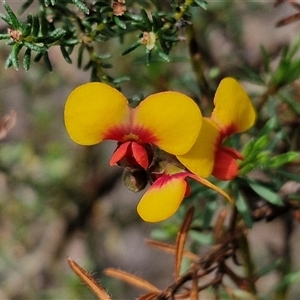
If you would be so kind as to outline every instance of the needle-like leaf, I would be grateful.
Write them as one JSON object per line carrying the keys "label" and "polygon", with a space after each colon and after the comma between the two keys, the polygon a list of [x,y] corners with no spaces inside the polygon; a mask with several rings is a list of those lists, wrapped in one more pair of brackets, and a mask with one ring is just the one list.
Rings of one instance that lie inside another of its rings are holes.
{"label": "needle-like leaf", "polygon": [[97,283],[95,279],[90,276],[85,270],[72,259],[69,256],[68,258],[68,262],[73,271],[77,274],[80,278],[94,293],[99,299],[100,300],[112,300],[112,299],[102,287]]}
{"label": "needle-like leaf", "polygon": [[161,291],[156,287],[147,281],[139,277],[121,270],[116,269],[112,268],[104,269],[104,273],[109,276],[112,277],[116,278],[135,286],[148,291],[151,292],[160,293]]}
{"label": "needle-like leaf", "polygon": [[176,243],[175,262],[175,278],[176,280],[179,276],[181,265],[184,249],[187,237],[187,234],[191,224],[194,212],[194,207],[191,207],[187,212],[186,216],[182,224],[179,232],[177,238]]}

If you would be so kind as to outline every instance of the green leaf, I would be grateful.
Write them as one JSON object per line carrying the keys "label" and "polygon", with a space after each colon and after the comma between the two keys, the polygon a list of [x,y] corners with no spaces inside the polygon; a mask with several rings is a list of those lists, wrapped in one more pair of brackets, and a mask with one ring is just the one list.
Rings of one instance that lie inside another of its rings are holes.
{"label": "green leaf", "polygon": [[13,27],[11,20],[8,16],[1,13],[0,14],[0,18],[5,22],[12,27]]}
{"label": "green leaf", "polygon": [[300,115],[300,107],[298,102],[297,99],[296,99],[292,96],[288,96],[284,95],[281,93],[280,92],[280,96],[284,102],[288,104],[291,108],[297,115]]}
{"label": "green leaf", "polygon": [[246,74],[247,78],[246,76],[247,80],[248,80],[258,84],[258,85],[262,85],[265,86],[265,81],[259,76],[257,72],[252,69],[251,67],[245,65],[241,67],[243,74]]}
{"label": "green leaf", "polygon": [[159,38],[162,39],[166,40],[167,41],[174,42],[178,42],[179,40],[177,36],[178,35],[167,35],[163,34],[165,35],[160,35]]}
{"label": "green leaf", "polygon": [[64,46],[60,46],[60,49],[64,58],[67,63],[72,64],[72,61],[65,47]]}
{"label": "green leaf", "polygon": [[300,271],[295,272],[291,273],[290,273],[284,276],[276,286],[274,290],[274,291],[278,293],[285,290],[293,284],[299,281],[300,279]]}
{"label": "green leaf", "polygon": [[281,170],[279,169],[278,171],[277,169],[277,173],[285,178],[295,181],[300,182],[300,176],[299,174],[295,174]]}
{"label": "green leaf", "polygon": [[22,34],[23,38],[25,38],[29,36],[31,32],[32,28],[32,25],[31,24],[27,24],[23,26],[22,29]]}
{"label": "green leaf", "polygon": [[249,156],[253,149],[254,148],[255,140],[249,140],[247,144],[244,147],[242,151],[242,154],[245,159],[247,159],[248,155]]}
{"label": "green leaf", "polygon": [[130,77],[125,75],[124,76],[120,76],[114,79],[113,82],[116,86],[117,85],[126,81],[129,81],[130,79]]}
{"label": "green leaf", "polygon": [[44,0],[44,5],[47,7],[50,5],[54,6],[56,4],[56,0]]}
{"label": "green leaf", "polygon": [[0,34],[0,40],[3,40],[10,39],[10,35],[8,34]]}
{"label": "green leaf", "polygon": [[194,3],[198,4],[197,5],[205,10],[207,9],[207,5],[208,5],[207,1],[203,0],[194,0]]}
{"label": "green leaf", "polygon": [[100,65],[102,68],[111,68],[114,66],[112,64],[106,63],[101,62]]}
{"label": "green leaf", "polygon": [[83,54],[85,48],[83,44],[81,44],[78,49],[78,53],[77,66],[80,70],[81,66],[82,68]]}
{"label": "green leaf", "polygon": [[56,42],[65,35],[66,31],[58,28],[49,33],[47,36],[39,37],[35,39],[35,42],[40,43],[44,43],[48,45]]}
{"label": "green leaf", "polygon": [[249,208],[244,198],[240,192],[237,194],[236,201],[236,205],[237,209],[241,215],[246,224],[248,228],[252,228],[253,224],[253,221],[250,212]]}
{"label": "green leaf", "polygon": [[22,5],[19,10],[19,14],[21,15],[25,10],[27,10],[34,1],[35,0],[26,0]]}
{"label": "green leaf", "polygon": [[266,47],[261,46],[260,48],[262,55],[263,60],[264,68],[265,73],[269,73],[270,71],[270,57],[265,48]]}
{"label": "green leaf", "polygon": [[126,23],[121,20],[120,19],[119,17],[115,16],[114,15],[113,19],[116,25],[122,29],[124,29],[124,31],[127,27]]}
{"label": "green leaf", "polygon": [[157,12],[152,12],[153,27],[153,31],[156,32],[162,28],[163,26],[163,22],[162,22],[160,17]]}
{"label": "green leaf", "polygon": [[255,181],[249,180],[247,181],[250,187],[260,196],[264,199],[272,204],[280,206],[283,206],[284,204],[282,200],[277,193],[276,193],[272,191],[268,188],[262,185]]}
{"label": "green leaf", "polygon": [[30,68],[31,53],[31,49],[29,48],[27,48],[24,55],[23,62],[23,66],[24,70],[28,71]]}
{"label": "green leaf", "polygon": [[52,71],[53,69],[51,62],[49,58],[48,52],[45,52],[43,55],[43,59],[45,64],[49,71]]}
{"label": "green leaf", "polygon": [[257,168],[257,164],[256,163],[246,162],[247,163],[242,163],[239,168],[239,176],[243,176],[247,174],[256,168]]}
{"label": "green leaf", "polygon": [[142,21],[143,19],[144,18],[140,15],[136,14],[128,13],[127,16],[128,17],[134,21],[136,21],[138,23]]}
{"label": "green leaf", "polygon": [[7,13],[10,19],[12,27],[14,28],[12,29],[19,29],[20,27],[20,22],[14,13],[11,9],[9,5],[5,2],[3,2],[3,6]]}
{"label": "green leaf", "polygon": [[128,47],[127,49],[123,51],[121,55],[125,55],[131,52],[141,45],[141,43],[142,42],[138,41]]}
{"label": "green leaf", "polygon": [[103,14],[108,13],[113,11],[112,7],[110,6],[104,5],[106,6],[102,6],[100,9],[100,13]]}
{"label": "green leaf", "polygon": [[31,34],[33,37],[37,37],[39,33],[40,25],[39,19],[37,15],[33,15],[35,16],[32,16],[32,21]]}
{"label": "green leaf", "polygon": [[157,52],[160,58],[161,57],[164,61],[169,62],[170,62],[170,60],[169,56],[165,53],[159,50]]}
{"label": "green leaf", "polygon": [[41,12],[40,23],[40,31],[42,36],[46,36],[48,32],[48,21],[47,19],[44,11]]}
{"label": "green leaf", "polygon": [[259,134],[260,136],[269,134],[269,133],[277,127],[278,127],[278,121],[277,117],[273,117],[269,119],[266,123],[262,129]]}
{"label": "green leaf", "polygon": [[260,137],[254,142],[253,150],[258,151],[260,151],[266,147],[270,141],[270,139],[268,135],[264,135]]}
{"label": "green leaf", "polygon": [[93,57],[97,58],[101,60],[103,60],[111,58],[112,55],[109,53],[105,54],[101,54],[93,53]]}
{"label": "green leaf", "polygon": [[19,61],[18,57],[19,53],[23,46],[21,43],[17,43],[13,46],[12,50],[11,54],[12,54],[11,60],[12,58],[12,64],[15,69],[15,70],[19,70]]}
{"label": "green leaf", "polygon": [[243,196],[239,190],[239,188],[237,184],[232,183],[232,190],[235,201],[235,204],[238,211],[239,212],[248,228],[250,228],[253,226],[253,222],[249,208],[247,203]]}
{"label": "green leaf", "polygon": [[89,61],[83,68],[84,71],[86,71],[93,67],[93,62],[94,61],[90,60]]}
{"label": "green leaf", "polygon": [[43,52],[39,52],[39,54],[38,52],[34,59],[34,63],[35,62],[41,61],[40,60],[43,56]]}
{"label": "green leaf", "polygon": [[83,1],[79,0],[72,0],[72,1],[80,10],[86,14],[89,14],[89,10],[85,3]]}
{"label": "green leaf", "polygon": [[151,50],[147,49],[146,50],[146,63],[148,67],[150,63],[151,62],[152,54]]}
{"label": "green leaf", "polygon": [[79,40],[75,39],[70,39],[68,40],[64,40],[63,43],[65,46],[74,46],[78,44],[79,44]]}
{"label": "green leaf", "polygon": [[12,65],[12,54],[10,53],[6,60],[5,64],[5,68],[7,69],[11,67]]}
{"label": "green leaf", "polygon": [[35,44],[25,41],[23,41],[23,45],[32,50],[39,53],[43,53],[47,51],[47,48],[46,47]]}
{"label": "green leaf", "polygon": [[143,21],[146,27],[146,31],[150,32],[152,29],[152,24],[148,17],[148,16],[147,12],[143,9],[141,9],[141,15],[143,19]]}
{"label": "green leaf", "polygon": [[291,152],[284,153],[271,158],[270,159],[268,163],[268,167],[273,168],[277,168],[281,166],[296,160],[299,159],[299,153],[297,152],[289,151]]}

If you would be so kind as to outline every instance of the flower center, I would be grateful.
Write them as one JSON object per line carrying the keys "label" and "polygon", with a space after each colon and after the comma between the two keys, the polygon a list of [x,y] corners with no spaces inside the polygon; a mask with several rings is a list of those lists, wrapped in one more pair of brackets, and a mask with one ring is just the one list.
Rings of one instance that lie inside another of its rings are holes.
{"label": "flower center", "polygon": [[138,135],[131,132],[130,133],[123,136],[122,139],[124,141],[133,141],[140,142],[140,139]]}

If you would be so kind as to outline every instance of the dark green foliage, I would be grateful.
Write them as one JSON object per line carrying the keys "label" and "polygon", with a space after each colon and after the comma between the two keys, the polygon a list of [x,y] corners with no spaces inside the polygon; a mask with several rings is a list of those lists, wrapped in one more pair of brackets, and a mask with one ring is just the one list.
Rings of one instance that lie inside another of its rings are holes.
{"label": "dark green foliage", "polygon": [[[30,67],[32,52],[36,52],[36,56],[32,61],[38,61],[42,57],[47,61],[46,65],[51,70],[48,52],[51,47],[59,45],[62,55],[68,64],[73,62],[70,57],[75,47],[79,43],[77,64],[81,69],[83,61],[83,55],[87,53],[88,61],[82,69],[91,71],[91,79],[98,81],[108,81],[114,85],[114,79],[107,75],[104,69],[113,66],[102,61],[96,50],[96,45],[117,37],[124,41],[127,34],[135,33],[136,41],[130,45],[124,45],[123,55],[130,53],[141,45],[145,47],[145,62],[149,65],[152,59],[152,52],[156,53],[155,57],[167,62],[170,61],[169,55],[173,47],[179,40],[180,30],[186,26],[190,17],[189,8],[193,6],[205,7],[205,1],[192,1],[191,5],[183,4],[179,1],[172,1],[167,11],[163,11],[158,1],[140,3],[145,9],[141,8],[139,13],[129,7],[135,3],[128,3],[126,7],[121,4],[121,12],[115,11],[110,1],[98,1],[92,2],[76,0],[64,0],[60,1],[50,0],[39,0],[39,11],[34,14],[28,14],[26,22],[21,21],[11,9],[7,3],[3,4],[7,14],[0,16],[8,24],[10,33],[0,35],[0,39],[7,40],[7,44],[12,46],[12,51],[6,67],[14,66],[15,70],[19,68],[19,61],[20,51],[23,47],[30,50],[26,51],[23,66],[27,71]],[[144,32],[148,33],[153,32],[156,39],[150,47],[146,45],[147,41],[143,40]],[[20,13],[24,13],[32,4],[33,0],[27,0],[21,6]],[[147,7],[152,9],[151,13],[146,12]]]}

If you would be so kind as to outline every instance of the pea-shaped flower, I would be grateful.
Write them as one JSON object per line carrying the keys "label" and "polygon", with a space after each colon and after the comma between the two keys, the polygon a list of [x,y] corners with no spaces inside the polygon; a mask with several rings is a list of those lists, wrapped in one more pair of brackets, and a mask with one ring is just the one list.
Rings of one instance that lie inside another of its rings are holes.
{"label": "pea-shaped flower", "polygon": [[230,202],[232,201],[228,194],[224,192],[224,191],[207,180],[196,175],[181,167],[177,166],[172,163],[166,161],[162,163],[163,168],[158,177],[142,197],[137,207],[137,210],[142,219],[148,222],[160,222],[170,217],[176,213],[185,197],[189,195],[190,191],[189,183],[187,181],[188,178],[196,181],[203,185],[216,191],[223,196]]}
{"label": "pea-shaped flower", "polygon": [[199,134],[202,122],[202,118],[201,113],[198,107],[191,98],[180,93],[171,91],[157,93],[149,96],[145,99],[135,108],[130,107],[128,101],[124,95],[116,89],[106,84],[93,82],[85,84],[78,87],[69,95],[65,107],[65,123],[67,131],[73,141],[82,145],[93,145],[101,142],[105,140],[114,140],[119,142],[116,150],[112,156],[110,163],[111,165],[118,164],[132,168],[140,168],[147,169],[151,162],[152,157],[151,148],[153,145],[173,155],[181,155],[187,152],[191,148]]}
{"label": "pea-shaped flower", "polygon": [[194,145],[186,154],[177,156],[180,162],[187,167],[190,171],[199,176],[206,177],[212,174],[217,178],[221,180],[230,180],[237,176],[238,172],[238,168],[237,159],[243,159],[242,155],[234,149],[223,145],[225,139],[233,134],[244,132],[253,126],[256,118],[256,114],[252,104],[246,93],[239,83],[234,78],[225,78],[220,83],[215,94],[214,101],[215,106],[210,118],[203,118],[202,126],[198,137]]}

